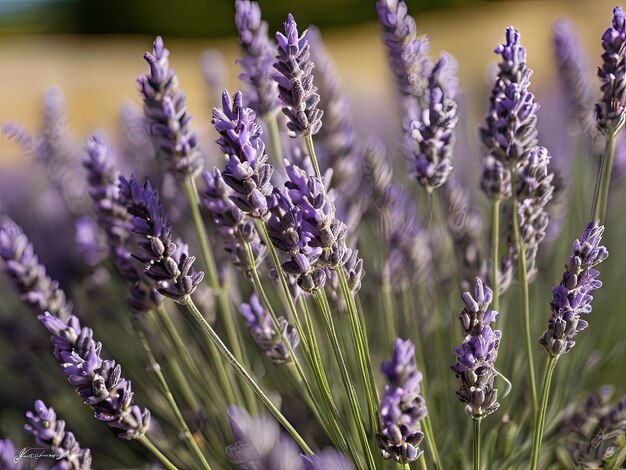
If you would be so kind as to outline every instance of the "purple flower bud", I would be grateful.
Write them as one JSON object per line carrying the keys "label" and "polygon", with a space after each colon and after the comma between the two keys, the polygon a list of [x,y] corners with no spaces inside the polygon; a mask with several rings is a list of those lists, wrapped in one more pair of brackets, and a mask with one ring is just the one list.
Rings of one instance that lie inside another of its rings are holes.
{"label": "purple flower bud", "polygon": [[591,302],[594,298],[589,294],[603,285],[597,278],[600,274],[593,267],[608,258],[608,252],[605,247],[600,245],[604,227],[591,221],[586,227],[580,238],[574,241],[573,248],[560,285],[554,288],[552,292],[552,300],[550,304],[552,313],[548,323],[548,328],[539,340],[550,356],[557,357],[569,351],[575,344],[574,337],[587,326],[587,322],[580,319],[581,314],[587,314],[591,312]]}
{"label": "purple flower bud", "polygon": [[45,447],[55,454],[62,457],[54,468],[60,469],[85,470],[90,470],[92,461],[89,449],[82,449],[76,440],[73,433],[65,431],[65,421],[58,419],[53,408],[47,408],[41,400],[37,400],[34,405],[34,412],[29,411],[25,414],[30,424],[25,424],[25,430],[35,436],[37,444]]}
{"label": "purple flower bud", "polygon": [[137,80],[144,103],[144,113],[150,124],[151,131],[156,147],[161,150],[167,159],[170,172],[180,179],[196,175],[201,171],[203,164],[201,156],[197,146],[197,137],[190,129],[191,116],[187,112],[185,93],[179,88],[178,78],[169,66],[169,52],[164,46],[162,39],[159,35],[154,41],[152,53],[146,51],[144,58],[150,67],[150,72],[140,76]]}
{"label": "purple flower bud", "polygon": [[141,437],[148,428],[150,420],[150,411],[135,405],[130,381],[121,377],[121,367],[112,360],[102,360],[101,355],[102,344],[93,340],[93,332],[90,328],[82,327],[77,317],[71,315],[64,321],[48,312],[37,317],[51,334],[51,341],[54,347],[53,353],[60,365],[63,373],[75,388],[78,395],[94,410],[96,419],[103,421],[122,439],[135,439]]}
{"label": "purple flower bud", "polygon": [[0,439],[0,468],[8,470],[18,470],[18,467],[14,460],[17,453],[14,445],[10,439]]}
{"label": "purple flower bud", "polygon": [[317,134],[322,124],[321,119],[324,112],[317,108],[320,98],[314,85],[312,72],[314,65],[310,58],[309,44],[306,37],[307,31],[299,35],[296,22],[290,13],[288,19],[284,24],[285,34],[277,32],[276,37],[278,48],[277,60],[273,65],[277,72],[272,77],[278,84],[278,91],[280,99],[285,105],[282,110],[289,120],[287,124],[291,137]]}

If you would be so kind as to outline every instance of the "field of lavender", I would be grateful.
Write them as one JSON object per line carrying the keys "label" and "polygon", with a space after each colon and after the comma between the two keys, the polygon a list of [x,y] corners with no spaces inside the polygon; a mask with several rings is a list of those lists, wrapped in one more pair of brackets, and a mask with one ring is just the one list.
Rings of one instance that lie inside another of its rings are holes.
{"label": "field of lavender", "polygon": [[[467,113],[456,58],[433,50],[417,25],[403,0],[377,0],[374,6],[394,88],[386,105],[398,119],[389,121],[385,112],[350,101],[319,29],[302,25],[289,13],[280,32],[271,32],[256,1],[236,0],[233,15],[239,38],[237,89],[224,90],[227,63],[215,49],[201,57],[203,78],[213,106],[210,134],[187,112],[186,78],[169,67],[177,52],[158,37],[143,58],[145,70],[136,80],[143,107],[125,106],[120,115],[121,134],[115,138],[98,131],[77,142],[63,91],[55,86],[45,93],[41,129],[33,130],[13,119],[2,123],[2,135],[27,163],[28,171],[0,170],[0,469],[126,469],[131,468],[296,470],[397,469],[626,469],[626,334],[618,316],[626,307],[619,283],[626,275],[619,248],[626,234],[622,205],[626,202],[626,146],[622,129],[626,115],[626,17],[620,6],[606,13],[604,30],[594,31],[601,56],[587,57],[573,23],[563,17],[552,24],[553,62],[559,97],[543,104],[535,96],[525,33],[511,26],[493,38],[494,62],[481,121]],[[359,132],[355,123],[365,110],[372,124],[368,133]],[[479,133],[479,156],[469,148],[467,132]],[[559,119],[541,124],[540,104]]]}

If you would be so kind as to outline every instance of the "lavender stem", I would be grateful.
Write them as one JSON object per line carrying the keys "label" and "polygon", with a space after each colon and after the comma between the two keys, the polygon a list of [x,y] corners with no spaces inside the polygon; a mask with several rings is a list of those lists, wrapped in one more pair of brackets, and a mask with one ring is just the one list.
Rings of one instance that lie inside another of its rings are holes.
{"label": "lavender stem", "polygon": [[522,243],[521,240],[518,216],[518,205],[517,198],[514,197],[512,203],[514,239],[518,255],[519,282],[521,286],[522,302],[522,311],[524,327],[525,345],[525,350],[528,368],[529,380],[529,385],[531,392],[531,398],[534,413],[537,413],[538,406],[532,347],[530,322],[529,303],[529,291],[527,273],[525,248]]}
{"label": "lavender stem", "polygon": [[[151,371],[155,373],[167,401],[171,408],[180,427],[179,431],[184,437],[187,444],[204,469],[211,470],[210,466],[203,455],[193,437],[172,394],[168,384],[162,372],[159,364],[154,356],[144,330],[139,324],[135,325],[135,331],[147,357],[149,362]],[[133,318],[134,322],[138,323],[136,318]]]}
{"label": "lavender stem", "polygon": [[594,195],[594,201],[592,209],[592,219],[603,223],[605,219],[608,201],[608,196],[612,170],[615,157],[615,147],[617,131],[613,131],[608,133],[607,137],[605,154],[603,155],[598,173]]}
{"label": "lavender stem", "polygon": [[311,134],[305,134],[305,140],[311,163],[316,177],[322,179],[319,166],[316,155]]}
{"label": "lavender stem", "polygon": [[[434,435],[430,418],[430,414],[427,414],[422,421],[422,427],[429,447],[431,451],[431,456],[436,470],[441,469],[441,463]],[[425,398],[423,391],[421,395]],[[424,385],[424,378],[422,381]],[[425,461],[425,457],[423,460]]]}
{"label": "lavender stem", "polygon": [[491,278],[491,285],[493,296],[492,304],[494,310],[499,311],[499,291],[498,274],[499,252],[499,239],[500,231],[499,227],[500,211],[500,199],[495,199],[492,206],[492,246],[491,267],[492,271]]}
{"label": "lavender stem", "polygon": [[278,126],[276,113],[267,113],[263,118],[267,126],[269,133],[274,157],[274,161],[278,162],[280,165],[282,162],[282,149],[279,130]]}
{"label": "lavender stem", "polygon": [[[217,296],[227,337],[236,358],[242,363],[244,357],[235,325],[233,321],[234,316],[228,299],[226,290],[220,284],[218,276],[214,257],[207,238],[200,212],[198,194],[194,179],[190,177],[184,181],[184,188],[189,204],[204,263],[207,269],[207,278],[213,293]],[[221,360],[217,360],[215,363],[218,375],[225,382],[226,390],[235,388],[227,379],[227,375]],[[247,387],[242,387],[245,401],[248,408],[253,413],[256,409],[256,404],[253,396]],[[215,356],[215,351],[213,347],[209,345],[211,354]]]}
{"label": "lavender stem", "polygon": [[199,325],[203,331],[216,346],[222,355],[242,379],[254,392],[260,399],[267,408],[276,418],[279,422],[289,433],[306,454],[313,455],[312,451],[303,439],[284,416],[280,411],[266,395],[246,370],[225,345],[198,309],[191,298],[187,297],[183,303]]}
{"label": "lavender stem", "polygon": [[481,419],[474,419],[474,431],[473,454],[473,466],[474,470],[480,470],[480,466],[481,438],[481,431],[480,429]]}
{"label": "lavender stem", "polygon": [[179,470],[145,435],[143,435],[135,440],[139,441],[147,449],[165,466],[167,470]]}
{"label": "lavender stem", "polygon": [[535,418],[533,436],[533,442],[531,460],[532,470],[536,470],[538,463],[544,427],[551,382],[555,367],[556,367],[558,356],[550,356],[546,365],[541,394],[541,402],[540,407],[535,414]]}

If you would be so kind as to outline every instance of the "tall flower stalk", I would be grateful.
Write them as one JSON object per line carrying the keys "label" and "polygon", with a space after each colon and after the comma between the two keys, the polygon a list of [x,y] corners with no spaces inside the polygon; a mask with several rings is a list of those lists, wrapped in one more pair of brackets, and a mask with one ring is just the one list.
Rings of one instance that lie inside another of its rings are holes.
{"label": "tall flower stalk", "polygon": [[539,339],[539,343],[544,347],[548,355],[541,393],[540,406],[535,414],[531,462],[533,470],[537,469],[542,438],[545,424],[551,381],[558,359],[575,345],[574,337],[588,326],[588,322],[580,317],[591,313],[592,292],[601,287],[602,282],[597,279],[600,273],[594,267],[603,261],[608,257],[608,252],[604,246],[600,245],[604,227],[593,221],[587,225],[579,239],[575,240],[572,247],[572,253],[568,260],[562,280],[552,291],[552,298],[550,305],[552,313],[548,323],[548,328]]}

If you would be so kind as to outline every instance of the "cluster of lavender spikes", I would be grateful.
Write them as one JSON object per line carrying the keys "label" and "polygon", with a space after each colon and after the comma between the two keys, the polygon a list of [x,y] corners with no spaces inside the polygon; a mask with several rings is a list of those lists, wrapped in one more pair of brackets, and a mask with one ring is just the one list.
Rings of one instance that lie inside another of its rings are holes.
{"label": "cluster of lavender spikes", "polygon": [[261,13],[258,3],[247,0],[235,0],[235,24],[239,33],[239,41],[243,54],[238,61],[243,70],[239,78],[247,85],[246,96],[247,100],[246,106],[252,109],[260,116],[272,114],[277,110],[278,98],[277,83],[273,80],[274,46],[268,36],[268,25],[261,17]]}
{"label": "cluster of lavender spikes", "polygon": [[187,255],[187,246],[181,243],[177,245],[172,242],[172,228],[165,217],[163,208],[159,203],[158,191],[153,190],[148,180],[142,186],[133,176],[130,181],[120,177],[120,196],[132,217],[130,231],[137,235],[137,247],[132,252],[132,256],[144,264],[146,275],[156,283],[156,287],[159,293],[180,303],[186,302],[189,296],[193,293],[204,277],[204,273],[193,268],[195,257]]}
{"label": "cluster of lavender spikes", "polygon": [[498,46],[494,52],[501,55],[502,60],[499,64],[499,73],[490,96],[490,108],[486,118],[485,126],[480,129],[480,137],[487,151],[483,161],[483,170],[481,187],[489,199],[507,199],[512,195],[511,180],[511,173],[526,151],[537,145],[536,114],[539,106],[535,103],[533,94],[528,91],[532,72],[526,65],[526,51],[520,42],[520,35],[514,27],[508,27],[506,31],[506,43]]}
{"label": "cluster of lavender spikes", "polygon": [[397,338],[393,346],[393,353],[391,361],[381,363],[381,370],[385,376],[387,383],[380,404],[380,414],[382,422],[382,432],[377,436],[382,455],[386,459],[391,459],[403,464],[414,461],[422,454],[418,447],[424,436],[421,430],[420,422],[427,414],[426,405],[420,391],[420,384],[422,377],[415,363],[415,348],[411,341]]}
{"label": "cluster of lavender spikes", "polygon": [[93,340],[93,332],[90,328],[82,327],[77,317],[72,315],[65,321],[50,313],[46,312],[38,317],[45,328],[52,334],[51,341],[54,347],[53,353],[60,365],[63,373],[75,388],[78,395],[94,410],[96,419],[104,422],[115,431],[118,437],[125,439],[137,439],[144,435],[150,423],[150,412],[134,404],[134,396],[130,382],[121,376],[121,366],[112,360],[102,360],[101,355],[102,344]]}
{"label": "cluster of lavender spikes", "polygon": [[87,156],[83,164],[87,171],[87,178],[89,185],[89,193],[93,201],[93,210],[96,216],[98,224],[106,234],[108,243],[112,253],[115,265],[123,279],[129,284],[130,288],[127,303],[134,313],[146,312],[153,309],[161,303],[162,297],[145,277],[142,271],[138,269],[125,245],[129,238],[130,216],[124,204],[120,199],[119,176],[113,165],[111,151],[109,147],[104,144],[100,138],[94,135],[89,140],[86,146]]}
{"label": "cluster of lavender spikes", "polygon": [[5,262],[5,272],[13,283],[16,290],[20,295],[20,299],[39,314],[48,311],[64,320],[70,317],[72,312],[72,305],[66,298],[65,293],[58,287],[58,282],[54,281],[47,275],[45,267],[40,262],[28,238],[17,224],[6,216],[0,223],[0,256]]}
{"label": "cluster of lavender spikes", "polygon": [[35,437],[37,444],[44,446],[57,456],[58,463],[54,468],[58,470],[90,470],[92,461],[90,450],[81,448],[73,433],[65,430],[65,421],[57,418],[56,414],[53,408],[48,408],[40,399],[34,403],[34,412],[29,411],[25,414],[30,424],[25,424],[25,429]]}
{"label": "cluster of lavender spikes", "polygon": [[241,469],[309,470],[353,470],[353,466],[346,457],[334,449],[329,448],[309,456],[301,455],[300,450],[293,440],[282,433],[273,417],[266,414],[261,414],[250,416],[246,410],[233,405],[228,408],[228,418],[234,442],[226,448],[226,455],[229,461]]}
{"label": "cluster of lavender spikes", "polygon": [[230,198],[231,191],[226,185],[219,170],[215,167],[212,173],[207,172],[203,173],[206,188],[202,195],[204,205],[210,213],[213,222],[216,228],[216,233],[220,237],[233,265],[248,275],[253,267],[250,263],[244,244],[248,243],[252,251],[255,267],[259,265],[267,253],[266,247],[262,244],[258,233],[252,221],[247,218],[246,214],[234,204]]}
{"label": "cluster of lavender spikes", "polygon": [[292,350],[295,350],[300,341],[300,337],[294,327],[288,324],[286,319],[282,316],[277,319],[280,331],[276,331],[269,313],[261,304],[257,296],[253,294],[248,303],[241,304],[240,311],[255,342],[262,352],[271,359],[273,363],[278,365],[288,363],[292,360],[288,349],[283,341],[283,337],[287,339]]}
{"label": "cluster of lavender spikes", "polygon": [[562,354],[568,352],[575,344],[574,338],[578,333],[586,328],[589,323],[581,318],[581,314],[589,314],[592,310],[591,303],[593,299],[591,293],[603,284],[597,279],[599,272],[593,268],[608,257],[608,252],[604,246],[600,245],[604,227],[591,221],[584,230],[580,238],[574,241],[572,249],[572,254],[569,258],[561,283],[552,290],[552,299],[550,304],[552,313],[548,324],[548,328],[543,334],[539,341],[544,347],[550,356],[557,358]]}
{"label": "cluster of lavender spikes", "polygon": [[465,306],[459,318],[464,334],[464,340],[460,346],[453,349],[457,361],[450,369],[461,382],[461,386],[457,391],[457,395],[460,401],[466,404],[465,412],[474,419],[479,420],[496,411],[500,407],[497,398],[497,389],[493,388],[494,379],[497,374],[494,365],[497,356],[501,335],[500,330],[492,330],[491,325],[499,313],[489,308],[492,298],[492,292],[490,288],[483,284],[480,278],[476,278],[473,296],[470,292],[466,292],[462,295]]}
{"label": "cluster of lavender spikes", "polygon": [[181,179],[197,175],[201,170],[203,165],[198,146],[197,136],[189,129],[191,117],[187,112],[185,95],[179,87],[177,75],[170,69],[168,57],[169,52],[165,47],[161,37],[157,37],[154,42],[152,53],[147,52],[143,55],[150,67],[150,71],[137,79],[144,103],[144,113],[150,124],[150,128],[157,148],[166,156],[171,173]]}
{"label": "cluster of lavender spikes", "polygon": [[277,32],[276,37],[278,45],[278,53],[273,67],[278,71],[272,76],[278,84],[278,91],[280,99],[285,105],[282,110],[289,120],[287,124],[291,137],[313,135],[317,133],[321,127],[323,111],[317,108],[320,98],[316,92],[317,88],[313,84],[312,70],[314,65],[310,58],[310,48],[306,35],[306,31],[299,35],[296,22],[290,13],[288,19],[284,24],[285,34]]}
{"label": "cluster of lavender spikes", "polygon": [[605,134],[616,133],[623,126],[626,115],[626,50],[624,46],[626,42],[626,18],[621,7],[617,6],[613,11],[612,26],[607,29],[602,37],[602,47],[604,51],[602,58],[603,62],[597,71],[601,82],[602,98],[595,106],[596,118],[599,129]]}

